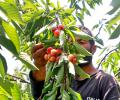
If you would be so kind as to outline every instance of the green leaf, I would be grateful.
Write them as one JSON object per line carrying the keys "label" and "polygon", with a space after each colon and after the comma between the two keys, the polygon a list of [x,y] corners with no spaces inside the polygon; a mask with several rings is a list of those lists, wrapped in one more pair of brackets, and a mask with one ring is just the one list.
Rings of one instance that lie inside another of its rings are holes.
{"label": "green leaf", "polygon": [[70,97],[68,93],[64,90],[63,89],[62,96],[62,100],[70,100]]}
{"label": "green leaf", "polygon": [[12,53],[17,56],[18,54],[18,53],[15,46],[14,45],[12,41],[8,39],[3,36],[0,36],[0,44],[3,46]]}
{"label": "green leaf", "polygon": [[65,30],[65,33],[68,33],[73,41],[75,41],[75,38],[73,34],[70,30]]}
{"label": "green leaf", "polygon": [[90,78],[90,76],[81,69],[80,66],[75,66],[75,72],[82,78]]}
{"label": "green leaf", "polygon": [[0,10],[2,10],[8,17],[9,18],[13,20],[18,22],[18,23],[23,25],[23,22],[21,18],[18,10],[16,6],[13,4],[5,2],[0,2]]}
{"label": "green leaf", "polygon": [[49,62],[48,62],[46,66],[46,73],[45,82],[48,82],[50,78],[51,78],[53,65],[55,63]]}
{"label": "green leaf", "polygon": [[95,37],[95,41],[102,45],[104,45],[103,40],[97,37]]}
{"label": "green leaf", "polygon": [[0,53],[0,73],[3,78],[4,78],[5,75],[7,71],[7,64],[5,59]]}
{"label": "green leaf", "polygon": [[80,32],[76,31],[73,31],[72,29],[72,31],[76,37],[78,37],[83,40],[88,40],[86,41],[91,40],[94,39],[89,35],[81,31]]}
{"label": "green leaf", "polygon": [[16,58],[26,65],[26,67],[30,69],[31,70],[38,70],[38,68],[30,62],[24,58],[16,56],[18,57]]}
{"label": "green leaf", "polygon": [[56,76],[56,81],[57,79],[56,84],[56,85],[60,84],[61,80],[62,81],[64,74],[64,66],[62,64]]}
{"label": "green leaf", "polygon": [[51,90],[52,90],[53,86],[53,84],[54,83],[50,82],[46,85],[45,86],[42,90],[42,94],[46,93]]}
{"label": "green leaf", "polygon": [[107,13],[110,14],[110,15],[114,13],[115,13],[115,10],[116,12],[119,7],[120,9],[120,1],[118,0],[112,0],[111,4],[113,7],[114,8]]}
{"label": "green leaf", "polygon": [[10,83],[11,82],[7,80],[3,80],[1,77],[0,79],[0,94],[3,94],[9,98],[11,98],[12,97],[11,88],[13,85],[14,84]]}
{"label": "green leaf", "polygon": [[0,73],[2,77],[3,79],[5,75],[5,73],[4,66],[2,61],[0,57]]}
{"label": "green leaf", "polygon": [[76,9],[74,8],[69,8],[65,9],[64,13],[71,14],[72,14],[72,12]]}
{"label": "green leaf", "polygon": [[22,99],[21,96],[20,88],[18,87],[19,85],[18,86],[15,82],[14,85],[11,89],[12,97],[13,100],[21,100]]}
{"label": "green leaf", "polygon": [[120,11],[118,12],[117,13],[117,14],[107,22],[107,27],[109,28],[113,25],[119,22],[120,20]]}
{"label": "green leaf", "polygon": [[55,100],[57,93],[58,86],[57,88],[56,86],[54,87],[53,88],[50,92],[49,90],[48,93],[44,95],[44,96],[42,100]]}
{"label": "green leaf", "polygon": [[2,98],[2,100],[9,100],[9,98],[4,94],[0,94],[0,98]]}
{"label": "green leaf", "polygon": [[21,8],[24,10],[31,10],[31,12],[36,11],[37,11],[36,6],[35,6],[33,1],[31,0],[24,0],[25,5]]}
{"label": "green leaf", "polygon": [[114,39],[118,37],[119,37],[120,33],[120,23],[117,28],[115,30],[111,35],[109,39]]}
{"label": "green leaf", "polygon": [[11,24],[4,21],[2,21],[2,24],[6,33],[15,46],[17,50],[18,53],[20,50],[20,44],[19,37],[17,33],[15,28],[11,25],[9,25]]}
{"label": "green leaf", "polygon": [[20,33],[21,34],[25,34],[22,28],[14,21],[12,21],[12,23],[15,27]]}
{"label": "green leaf", "polygon": [[70,88],[68,90],[70,93],[70,95],[71,93],[74,98],[74,100],[82,100],[82,99],[81,95]]}
{"label": "green leaf", "polygon": [[77,42],[73,42],[74,47],[75,46],[77,53],[79,53],[79,54],[87,56],[91,56],[92,54],[89,52],[78,43]]}

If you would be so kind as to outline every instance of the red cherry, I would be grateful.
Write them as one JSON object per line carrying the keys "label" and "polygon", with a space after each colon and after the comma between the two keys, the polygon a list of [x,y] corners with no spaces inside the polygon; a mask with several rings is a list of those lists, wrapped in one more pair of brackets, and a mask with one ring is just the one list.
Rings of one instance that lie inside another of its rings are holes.
{"label": "red cherry", "polygon": [[56,49],[52,49],[50,55],[55,56],[57,55],[57,50]]}
{"label": "red cherry", "polygon": [[77,63],[77,58],[73,58],[72,62],[73,64]]}
{"label": "red cherry", "polygon": [[45,60],[48,60],[48,54],[45,54],[44,57]]}
{"label": "red cherry", "polygon": [[58,29],[57,27],[53,27],[52,30],[53,34],[54,32],[54,31]]}
{"label": "red cherry", "polygon": [[55,50],[57,51],[57,55],[61,54],[62,52],[62,50],[60,49]]}
{"label": "red cherry", "polygon": [[47,53],[50,54],[52,49],[54,49],[52,47],[48,47],[47,49]]}
{"label": "red cherry", "polygon": [[63,25],[59,25],[56,27],[60,30],[64,30],[64,26]]}
{"label": "red cherry", "polygon": [[52,56],[49,58],[50,63],[51,62],[55,62],[56,61],[56,57]]}
{"label": "red cherry", "polygon": [[69,55],[68,56],[68,60],[74,64],[77,62],[77,59],[75,55],[71,54]]}
{"label": "red cherry", "polygon": [[58,29],[54,31],[54,35],[55,37],[59,37],[60,33],[60,31]]}

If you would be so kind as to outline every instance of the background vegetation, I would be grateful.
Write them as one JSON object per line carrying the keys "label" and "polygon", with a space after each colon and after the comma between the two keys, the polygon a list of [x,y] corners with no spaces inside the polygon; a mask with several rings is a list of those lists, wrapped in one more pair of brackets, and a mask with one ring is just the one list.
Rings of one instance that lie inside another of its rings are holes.
{"label": "background vegetation", "polygon": [[[59,14],[61,19],[62,19],[62,24],[67,26],[68,27],[74,25],[79,22],[81,24],[79,25],[84,25],[86,26],[83,21],[85,16],[90,16],[91,14],[91,9],[95,9],[96,5],[102,5],[102,0],[67,0],[69,6],[63,7],[58,0],[56,4],[50,0],[3,0],[1,1],[0,2],[0,10],[5,16],[6,17],[0,16],[0,47],[1,51],[5,48],[12,53],[14,58],[20,61],[24,64],[23,65],[20,70],[15,70],[14,74],[12,75],[8,74],[7,71],[10,68],[7,66],[7,62],[3,54],[1,52],[0,55],[0,98],[2,98],[2,100],[33,100],[30,91],[30,84],[27,78],[28,76],[28,71],[31,70],[35,69],[35,67],[32,63],[30,50],[33,45],[34,44],[39,42],[40,40],[41,35],[38,33],[47,32],[42,30],[45,30],[45,28],[49,29],[51,25],[50,23],[53,22],[56,17],[56,14]],[[111,4],[114,8],[107,13],[110,17],[109,19],[105,19],[103,18],[100,23],[94,25],[93,30],[98,28],[98,34],[94,37],[95,41],[99,44],[99,49],[101,50],[100,55],[104,53],[105,51],[105,53],[104,57],[97,62],[98,64],[98,69],[101,65],[103,70],[109,70],[114,73],[115,77],[119,80],[120,80],[120,42],[113,47],[105,47],[103,43],[104,40],[98,38],[102,29],[106,31],[106,33],[109,33],[109,39],[115,39],[119,38],[120,34],[120,4],[119,0],[112,0]]]}

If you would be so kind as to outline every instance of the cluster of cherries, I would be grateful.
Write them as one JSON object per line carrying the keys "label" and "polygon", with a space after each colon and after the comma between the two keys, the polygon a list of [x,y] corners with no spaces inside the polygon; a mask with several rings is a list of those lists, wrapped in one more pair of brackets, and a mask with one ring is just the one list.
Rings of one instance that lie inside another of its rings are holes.
{"label": "cluster of cherries", "polygon": [[60,24],[61,25],[59,25],[56,27],[52,28],[52,31],[55,37],[59,37],[61,29],[62,30],[64,30],[64,26]]}
{"label": "cluster of cherries", "polygon": [[62,51],[61,49],[57,49],[50,47],[47,48],[47,52],[44,56],[44,59],[51,62],[58,62],[60,57],[59,56],[61,55]]}
{"label": "cluster of cherries", "polygon": [[[53,62],[58,62],[60,58],[61,53],[62,55],[62,50],[58,48],[57,49],[50,47],[47,48],[47,52],[44,56],[44,58],[46,61]],[[69,54],[68,56],[68,60],[74,64],[77,63],[77,57],[73,54]]]}

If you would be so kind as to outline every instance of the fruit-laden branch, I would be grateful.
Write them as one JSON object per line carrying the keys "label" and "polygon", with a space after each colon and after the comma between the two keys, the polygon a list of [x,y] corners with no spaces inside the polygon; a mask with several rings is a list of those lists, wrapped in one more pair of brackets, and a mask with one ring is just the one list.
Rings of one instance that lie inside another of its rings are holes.
{"label": "fruit-laden branch", "polygon": [[114,48],[116,49],[113,49],[106,54],[103,58],[98,65],[97,69],[99,69],[99,68],[103,61],[105,61],[106,57],[111,53],[114,51],[115,51],[119,48]]}
{"label": "fruit-laden branch", "polygon": [[[19,80],[20,82],[29,84],[31,83],[27,81],[23,79],[22,79],[19,77],[17,77],[13,75],[7,74],[7,75],[11,77],[10,80],[11,81],[15,81]],[[8,79],[9,79],[9,78],[8,77]]]}

